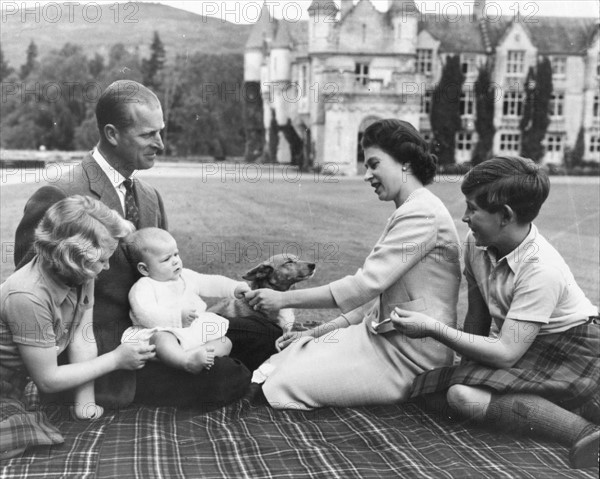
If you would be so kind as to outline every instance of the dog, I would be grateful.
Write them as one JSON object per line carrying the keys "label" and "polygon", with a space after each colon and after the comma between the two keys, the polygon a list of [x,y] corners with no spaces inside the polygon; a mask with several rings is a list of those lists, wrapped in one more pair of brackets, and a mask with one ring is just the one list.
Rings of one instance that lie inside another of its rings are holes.
{"label": "dog", "polygon": [[[297,283],[313,277],[316,267],[314,263],[302,261],[294,255],[278,254],[261,263],[246,273],[242,278],[247,281],[252,290],[266,288],[278,291],[286,291],[290,289]],[[222,299],[207,310],[228,319],[240,318],[245,319],[259,318],[277,323],[282,329],[284,333],[291,331],[295,321],[293,309],[282,309],[275,315],[270,315],[264,312],[255,310],[243,299]]]}

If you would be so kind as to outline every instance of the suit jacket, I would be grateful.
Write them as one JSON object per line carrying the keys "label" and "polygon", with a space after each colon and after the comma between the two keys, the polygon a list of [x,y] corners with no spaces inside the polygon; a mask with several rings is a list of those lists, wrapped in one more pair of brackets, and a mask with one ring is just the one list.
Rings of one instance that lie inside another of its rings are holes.
{"label": "suit jacket", "polygon": [[[32,196],[25,206],[24,215],[17,229],[15,240],[15,261],[17,268],[27,263],[33,256],[32,248],[35,228],[45,212],[53,203],[67,196],[78,195],[86,195],[99,200],[124,216],[123,210],[117,193],[106,175],[89,153],[82,162],[71,170],[65,171],[59,181],[52,185],[42,187]],[[130,326],[128,294],[130,288],[138,278],[135,266],[129,260],[124,248],[120,246],[110,259],[110,268],[97,277],[95,289],[94,330],[99,355],[113,350],[119,345],[122,334]],[[135,392],[135,371],[118,370],[96,380],[96,402],[108,406],[123,406],[132,402]],[[157,190],[141,180],[134,178],[134,192],[140,212],[139,227],[157,227],[167,230],[167,220],[162,199]]]}

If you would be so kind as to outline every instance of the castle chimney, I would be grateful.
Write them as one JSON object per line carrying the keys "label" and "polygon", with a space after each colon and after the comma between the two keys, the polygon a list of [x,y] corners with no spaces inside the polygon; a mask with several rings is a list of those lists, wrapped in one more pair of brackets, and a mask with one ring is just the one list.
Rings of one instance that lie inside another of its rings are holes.
{"label": "castle chimney", "polygon": [[486,0],[474,0],[472,12],[473,17],[473,21],[479,21],[483,19],[484,19],[485,1]]}

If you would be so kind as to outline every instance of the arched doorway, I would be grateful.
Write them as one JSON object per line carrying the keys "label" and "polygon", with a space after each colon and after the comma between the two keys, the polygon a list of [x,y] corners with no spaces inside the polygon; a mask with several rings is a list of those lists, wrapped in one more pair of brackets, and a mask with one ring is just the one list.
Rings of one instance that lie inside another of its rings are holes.
{"label": "arched doorway", "polygon": [[369,116],[364,118],[360,124],[358,131],[357,154],[357,169],[360,173],[363,163],[364,165],[364,152],[361,145],[362,140],[365,129],[369,127],[371,124],[380,119],[379,117],[373,116]]}

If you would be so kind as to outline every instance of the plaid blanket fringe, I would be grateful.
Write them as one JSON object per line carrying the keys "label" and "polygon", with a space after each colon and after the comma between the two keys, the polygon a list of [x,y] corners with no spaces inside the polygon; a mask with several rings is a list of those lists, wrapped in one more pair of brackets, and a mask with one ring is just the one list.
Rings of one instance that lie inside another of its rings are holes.
{"label": "plaid blanket fringe", "polygon": [[177,410],[173,408],[130,408],[110,413],[94,422],[70,421],[59,408],[53,412],[52,419],[59,422],[66,439],[65,445],[33,449],[22,457],[2,464],[0,477],[8,479],[27,477],[128,478],[139,477],[144,479],[201,477],[206,479],[237,478],[337,478],[352,479],[406,477],[411,478],[494,478],[503,477],[538,478],[545,477],[580,478],[595,477],[594,471],[575,471],[568,468],[566,449],[555,444],[503,435],[477,428],[465,428],[463,424],[426,412],[415,404],[356,408],[327,408],[314,411],[274,410],[248,397],[223,409],[202,414],[192,410]]}

